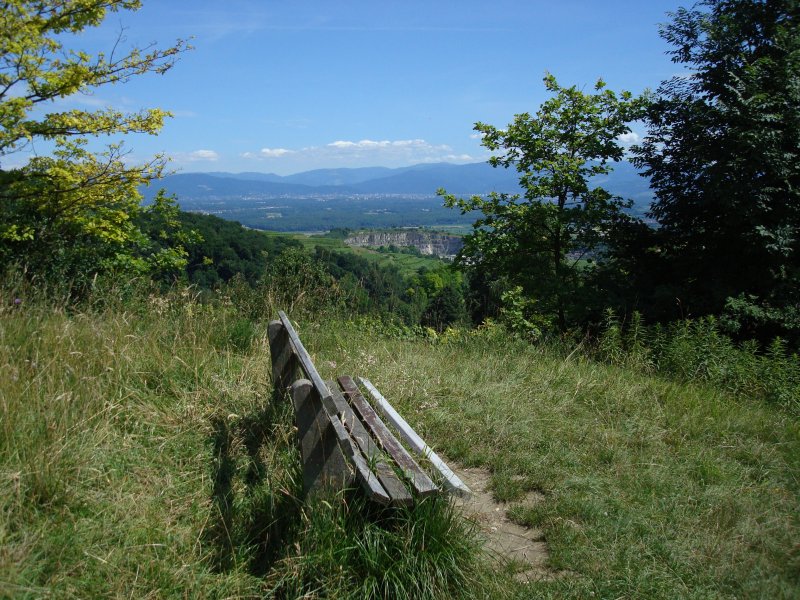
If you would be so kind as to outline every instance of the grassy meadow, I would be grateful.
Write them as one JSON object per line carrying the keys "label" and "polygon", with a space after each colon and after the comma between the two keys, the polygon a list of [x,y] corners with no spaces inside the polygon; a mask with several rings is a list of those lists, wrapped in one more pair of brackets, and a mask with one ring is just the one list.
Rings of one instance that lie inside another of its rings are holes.
{"label": "grassy meadow", "polygon": [[[425,340],[383,335],[380,323],[334,316],[297,316],[297,329],[324,376],[351,374],[369,377],[435,448],[459,465],[488,467],[495,497],[506,502],[515,521],[543,529],[550,552],[550,576],[527,584],[515,582],[512,568],[497,570],[479,548],[474,529],[447,501],[423,502],[414,510],[388,512],[364,505],[358,494],[303,503],[291,411],[284,399],[272,398],[265,322],[243,318],[233,298],[200,304],[187,292],[141,295],[118,304],[108,300],[68,309],[24,296],[18,306],[5,294],[0,316],[0,598],[175,597],[240,598],[406,597],[411,598],[796,598],[800,592],[799,500],[800,428],[796,414],[769,403],[592,361],[581,353],[515,341],[497,326]],[[532,490],[545,498],[531,508],[514,503]]]}

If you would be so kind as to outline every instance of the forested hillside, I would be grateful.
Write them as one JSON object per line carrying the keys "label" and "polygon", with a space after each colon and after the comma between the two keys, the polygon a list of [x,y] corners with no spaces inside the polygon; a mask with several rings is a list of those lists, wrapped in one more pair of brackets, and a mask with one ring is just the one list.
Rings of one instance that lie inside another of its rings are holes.
{"label": "forested hillside", "polygon": [[[628,92],[614,93],[599,79],[592,92],[560,85],[552,74],[544,79],[551,96],[534,114],[521,113],[504,129],[480,122],[474,126],[493,155],[491,165],[518,172],[522,195],[503,192],[465,198],[441,189],[446,205],[479,215],[467,239],[462,264],[481,300],[480,315],[492,315],[497,307],[515,311],[533,334],[553,329],[562,333],[597,321],[602,310],[612,310],[626,317],[640,312],[647,321],[665,322],[714,315],[730,335],[766,343],[778,335],[795,348],[800,341],[800,207],[797,194],[800,164],[797,126],[799,110],[797,49],[800,37],[794,3],[780,1],[710,0],[676,12],[660,30],[674,62],[686,72],[662,83],[655,92],[636,98]],[[620,140],[631,133],[630,122],[642,118],[649,129],[641,144],[632,146],[633,161],[649,179],[656,198],[649,212],[655,227],[623,212],[628,202],[594,181],[609,172],[626,154]]]}

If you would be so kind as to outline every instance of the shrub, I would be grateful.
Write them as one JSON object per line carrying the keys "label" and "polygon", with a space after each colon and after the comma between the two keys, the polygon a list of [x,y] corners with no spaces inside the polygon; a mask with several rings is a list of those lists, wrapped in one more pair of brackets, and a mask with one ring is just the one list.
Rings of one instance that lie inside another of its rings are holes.
{"label": "shrub", "polygon": [[625,324],[612,312],[608,310],[603,329],[594,348],[594,356],[604,362],[630,367],[646,372],[653,371],[685,381],[705,382],[740,397],[767,400],[793,411],[800,409],[800,364],[797,354],[790,353],[786,342],[777,337],[764,351],[753,340],[738,344],[726,335],[720,322],[711,315],[700,319],[676,321],[667,326],[657,325],[646,328],[639,315],[634,314],[630,323]]}

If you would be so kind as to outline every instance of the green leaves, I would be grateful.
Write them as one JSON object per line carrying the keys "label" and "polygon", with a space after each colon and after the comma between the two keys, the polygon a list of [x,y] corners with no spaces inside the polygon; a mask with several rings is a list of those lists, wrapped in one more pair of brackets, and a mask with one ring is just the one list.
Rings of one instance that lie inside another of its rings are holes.
{"label": "green leaves", "polygon": [[[662,37],[672,45],[672,60],[687,67],[691,75],[663,82],[647,114],[650,132],[637,152],[636,161],[650,176],[656,199],[651,212],[661,226],[661,245],[667,259],[663,270],[676,274],[668,283],[682,303],[696,315],[721,312],[731,298],[753,295],[767,312],[784,309],[790,314],[800,307],[800,107],[800,14],[795,0],[706,0],[692,10],[679,9],[661,31]],[[797,336],[781,326],[769,333]]]}
{"label": "green leaves", "polygon": [[[185,252],[177,245],[147,259],[139,254],[146,239],[135,223],[140,210],[139,186],[161,175],[165,161],[159,156],[141,165],[131,165],[125,158],[118,137],[131,133],[157,134],[169,112],[156,108],[127,113],[110,108],[96,110],[54,110],[54,101],[78,93],[87,93],[102,85],[126,82],[139,74],[167,72],[188,45],[183,40],[165,49],[131,49],[126,53],[115,47],[111,53],[92,56],[80,49],[66,47],[83,29],[100,24],[108,12],[139,9],[139,0],[8,0],[0,13],[0,159],[23,149],[37,139],[54,142],[53,156],[35,156],[24,167],[0,172],[0,258],[25,265],[31,272],[52,273],[55,263],[60,276],[88,277],[102,269],[126,269],[145,273],[153,264],[158,272],[168,264],[179,265]],[[89,136],[113,139],[105,152],[93,153],[86,150]]]}
{"label": "green leaves", "polygon": [[537,299],[536,307],[557,322],[563,332],[577,315],[581,285],[587,266],[583,258],[599,250],[606,233],[625,204],[600,187],[591,187],[591,177],[610,172],[612,163],[624,157],[618,137],[630,131],[628,123],[642,116],[647,101],[646,97],[635,98],[629,93],[615,94],[599,79],[594,86],[595,93],[585,93],[576,86],[562,87],[551,73],[544,77],[545,86],[553,95],[533,114],[521,113],[504,129],[478,122],[474,129],[482,134],[482,145],[497,153],[488,160],[494,167],[515,168],[519,174],[521,194],[495,193],[463,199],[438,190],[446,206],[460,208],[462,213],[480,211],[483,215],[475,223],[462,253],[461,264],[470,271],[481,271],[495,279],[506,278],[511,286],[504,298],[525,296]]}
{"label": "green leaves", "polygon": [[124,133],[135,131],[154,133],[160,129],[165,112],[151,111],[128,115],[108,110],[95,113],[80,111],[48,113],[44,118],[32,121],[27,118],[36,105],[46,105],[59,98],[65,98],[79,92],[85,93],[102,85],[126,82],[135,76],[150,72],[162,74],[174,65],[178,55],[190,46],[181,39],[172,47],[143,51],[135,47],[121,56],[100,54],[94,57],[82,51],[64,48],[64,40],[90,26],[97,26],[109,11],[138,9],[140,2],[113,0],[66,0],[56,3],[31,0],[14,0],[5,3],[0,18],[0,150],[0,156],[19,149],[36,136],[51,137],[58,135],[95,135],[99,133]]}

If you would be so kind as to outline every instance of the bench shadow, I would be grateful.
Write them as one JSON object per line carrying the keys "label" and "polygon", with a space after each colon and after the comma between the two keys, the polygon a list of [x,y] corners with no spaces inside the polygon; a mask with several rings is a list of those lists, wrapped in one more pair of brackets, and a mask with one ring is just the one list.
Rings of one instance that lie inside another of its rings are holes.
{"label": "bench shadow", "polygon": [[233,541],[231,535],[233,520],[232,508],[233,492],[231,485],[235,471],[235,462],[230,455],[230,451],[232,438],[227,421],[220,417],[215,417],[212,421],[213,432],[212,436],[213,454],[212,478],[213,482],[212,493],[212,510],[207,527],[204,529],[202,539],[212,547],[211,563],[215,571],[225,571],[230,567],[232,556]]}
{"label": "bench shadow", "polygon": [[[302,512],[306,499],[303,489],[303,471],[296,442],[296,433],[292,433],[287,444],[285,428],[295,420],[291,402],[283,394],[275,396],[261,408],[232,419],[222,415],[211,418],[212,429],[209,439],[212,455],[210,470],[212,483],[209,515],[201,540],[212,570],[222,573],[241,568],[242,561],[246,561],[246,569],[252,576],[266,576],[275,563],[287,555],[287,549],[294,545],[303,529]],[[347,511],[355,527],[362,527],[367,522],[379,524],[383,529],[391,529],[401,524],[404,511],[401,507],[385,507],[368,500],[360,485],[335,492],[319,491],[314,501],[355,508]],[[279,452],[287,452],[286,460],[280,459],[275,467],[265,463],[264,456],[275,456],[275,444],[286,445]]]}
{"label": "bench shadow", "polygon": [[257,577],[267,573],[274,562],[280,558],[299,526],[301,505],[293,483],[298,480],[297,472],[281,478],[290,485],[269,480],[271,475],[263,458],[263,447],[276,443],[274,431],[286,420],[284,397],[276,403],[274,399],[262,408],[232,421],[218,415],[211,420],[212,432],[210,439],[213,457],[211,467],[212,483],[210,516],[201,538],[208,547],[211,566],[217,572],[229,571],[235,567],[237,561],[246,557],[249,572]]}

